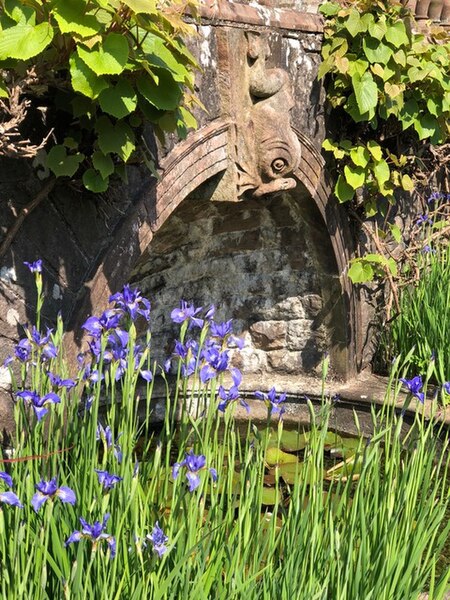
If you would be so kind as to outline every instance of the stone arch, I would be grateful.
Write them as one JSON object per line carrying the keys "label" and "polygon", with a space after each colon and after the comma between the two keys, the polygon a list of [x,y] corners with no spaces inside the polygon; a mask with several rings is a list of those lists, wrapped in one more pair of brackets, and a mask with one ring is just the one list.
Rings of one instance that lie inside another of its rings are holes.
{"label": "stone arch", "polygon": [[[160,163],[161,179],[152,180],[140,199],[117,232],[112,243],[105,251],[87,283],[74,311],[66,347],[73,360],[75,351],[73,339],[80,344],[81,340],[75,336],[90,312],[100,313],[107,305],[110,294],[120,289],[129,279],[134,266],[151,242],[153,236],[186,197],[205,182],[215,176],[225,172],[230,163],[230,131],[233,125],[230,121],[219,119],[189,135],[185,141],[178,143]],[[301,161],[294,175],[304,186],[317,206],[329,236],[349,318],[349,332],[347,340],[349,365],[347,375],[351,375],[356,367],[358,323],[357,304],[353,296],[348,278],[342,276],[351,252],[350,236],[345,215],[338,205],[330,200],[331,190],[326,180],[323,158],[308,138],[300,132],[296,131],[302,147]]]}

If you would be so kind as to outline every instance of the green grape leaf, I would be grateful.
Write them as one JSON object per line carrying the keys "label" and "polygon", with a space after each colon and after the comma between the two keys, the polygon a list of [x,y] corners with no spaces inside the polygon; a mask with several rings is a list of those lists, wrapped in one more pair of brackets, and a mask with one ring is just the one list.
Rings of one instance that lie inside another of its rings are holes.
{"label": "green grape leaf", "polygon": [[373,140],[369,140],[367,143],[367,147],[369,151],[374,159],[374,160],[378,162],[382,160],[383,154],[382,149],[378,143]]}
{"label": "green grape leaf", "polygon": [[182,97],[182,91],[178,83],[176,83],[170,73],[159,68],[156,73],[158,80],[158,85],[146,75],[140,75],[137,79],[137,88],[142,95],[147,101],[158,109],[171,110],[176,109]]}
{"label": "green grape leaf", "polygon": [[146,14],[157,14],[156,5],[156,0],[122,0],[122,3],[129,7],[133,12],[137,14],[141,13]]}
{"label": "green grape leaf", "polygon": [[72,53],[69,61],[72,86],[74,90],[92,99],[97,98],[102,91],[108,87],[108,82],[105,78],[97,76],[81,59],[76,53]]}
{"label": "green grape leaf", "polygon": [[380,19],[369,24],[368,29],[371,36],[376,39],[381,40],[385,35],[387,31],[386,19],[382,16]]}
{"label": "green grape leaf", "polygon": [[398,20],[393,23],[388,25],[385,35],[386,40],[394,46],[394,47],[399,48],[402,46],[409,46],[409,39],[406,30],[404,22],[402,20]]}
{"label": "green grape leaf", "polygon": [[400,228],[395,224],[389,224],[389,228],[392,236],[397,243],[400,243],[402,239],[402,234]]}
{"label": "green grape leaf", "polygon": [[18,0],[4,0],[4,11],[11,19],[17,23],[27,23],[34,26],[36,21],[36,12],[32,7],[23,6],[23,3]]}
{"label": "green grape leaf", "polygon": [[96,193],[100,193],[105,192],[108,188],[109,183],[108,179],[103,179],[100,173],[91,168],[83,174],[82,180],[85,187],[90,191]]}
{"label": "green grape leaf", "polygon": [[345,23],[345,28],[353,38],[359,33],[364,30],[364,26],[361,22],[360,12],[356,8],[352,8],[347,19]]}
{"label": "green grape leaf", "polygon": [[372,63],[376,63],[387,64],[393,53],[393,49],[375,38],[371,37],[363,37],[363,47],[364,53],[368,60]]}
{"label": "green grape leaf", "polygon": [[53,14],[62,34],[74,33],[82,38],[93,36],[101,30],[101,25],[94,15],[90,14],[86,14],[86,0],[58,0],[53,7]]}
{"label": "green grape leaf", "polygon": [[108,87],[100,93],[99,98],[100,105],[103,111],[119,119],[124,117],[134,111],[137,104],[137,96],[131,84],[126,79],[122,79],[114,86]]}
{"label": "green grape leaf", "polygon": [[410,176],[408,174],[404,174],[403,176],[402,174],[401,180],[402,188],[407,191],[411,191],[415,188],[414,183]]}
{"label": "green grape leaf", "polygon": [[378,101],[378,87],[369,71],[366,71],[361,78],[355,74],[352,78],[352,82],[357,105],[361,113],[372,112],[377,105]]}
{"label": "green grape leaf", "polygon": [[126,163],[135,148],[135,137],[131,128],[124,121],[118,121],[114,126],[108,117],[102,116],[97,121],[95,128],[98,134],[98,144],[100,149],[104,154],[115,153]]}
{"label": "green grape leaf", "polygon": [[379,187],[382,187],[384,183],[388,181],[390,177],[390,170],[387,162],[384,159],[375,163],[373,167],[373,171]]}
{"label": "green grape leaf", "polygon": [[28,24],[21,23],[15,26],[4,29],[0,32],[0,60],[12,58],[23,60],[27,60],[41,53],[51,42],[53,38],[53,27],[48,23],[45,22],[35,26]]}
{"label": "green grape leaf", "polygon": [[162,68],[168,70],[172,73],[173,79],[178,82],[183,83],[189,79],[190,73],[186,67],[174,53],[166,47],[164,40],[160,37],[149,32],[145,32],[145,36],[141,45],[141,48],[145,55],[145,59],[150,66]]}
{"label": "green grape leaf", "polygon": [[103,179],[107,179],[114,171],[114,164],[112,159],[110,155],[106,155],[99,151],[95,151],[92,157],[93,166],[100,174]]}
{"label": "green grape leaf", "polygon": [[356,147],[351,149],[350,153],[350,157],[353,163],[357,166],[362,167],[366,167],[369,161],[370,155],[368,151],[364,146],[359,145]]}
{"label": "green grape leaf", "polygon": [[414,121],[414,128],[418,134],[420,140],[426,139],[435,135],[437,129],[439,132],[439,124],[437,120],[433,115],[429,114],[424,114]]}
{"label": "green grape leaf", "polygon": [[320,5],[319,11],[324,15],[328,17],[336,15],[341,9],[341,6],[337,3],[328,1]]}
{"label": "green grape leaf", "polygon": [[351,167],[347,164],[344,169],[345,178],[348,184],[355,190],[360,187],[364,185],[366,178],[366,172],[364,168],[360,167]]}
{"label": "green grape leaf", "polygon": [[84,154],[80,153],[68,155],[65,147],[61,145],[54,145],[48,153],[46,161],[46,166],[58,177],[66,176],[71,177],[75,174],[78,169],[79,165],[84,159]]}
{"label": "green grape leaf", "polygon": [[340,203],[351,200],[354,196],[354,189],[348,184],[343,176],[339,174],[337,182],[334,189],[334,192]]}
{"label": "green grape leaf", "polygon": [[374,274],[374,270],[370,264],[360,259],[355,259],[352,263],[348,271],[348,276],[351,280],[353,284],[362,283],[368,282],[373,280]]}
{"label": "green grape leaf", "polygon": [[97,75],[114,74],[116,75],[122,73],[128,60],[128,53],[129,51],[127,38],[122,35],[114,33],[110,33],[100,43],[95,46],[96,49],[88,49],[78,46],[78,55],[91,70]]}

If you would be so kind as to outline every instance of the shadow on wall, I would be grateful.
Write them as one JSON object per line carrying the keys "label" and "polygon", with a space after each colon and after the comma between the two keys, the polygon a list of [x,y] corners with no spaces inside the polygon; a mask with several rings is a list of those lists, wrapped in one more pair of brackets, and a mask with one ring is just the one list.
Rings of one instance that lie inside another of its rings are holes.
{"label": "shadow on wall", "polygon": [[[4,255],[0,257],[0,332],[4,342],[0,349],[0,364],[11,349],[12,343],[24,334],[24,326],[35,322],[36,294],[33,277],[23,263],[40,258],[44,260],[43,277],[46,300],[43,311],[43,324],[50,327],[54,325],[59,312],[69,324],[79,298],[88,295],[86,282],[91,278],[103,254],[111,244],[115,233],[129,211],[142,195],[144,175],[148,184],[148,174],[131,166],[128,182],[112,186],[107,193],[94,195],[84,190],[73,187],[67,179],[59,182],[46,198],[27,216]],[[17,216],[36,196],[45,185],[36,175],[27,161],[1,158],[0,163],[0,243],[4,240],[7,232],[13,225]],[[108,273],[106,269],[105,276],[108,280]]]}

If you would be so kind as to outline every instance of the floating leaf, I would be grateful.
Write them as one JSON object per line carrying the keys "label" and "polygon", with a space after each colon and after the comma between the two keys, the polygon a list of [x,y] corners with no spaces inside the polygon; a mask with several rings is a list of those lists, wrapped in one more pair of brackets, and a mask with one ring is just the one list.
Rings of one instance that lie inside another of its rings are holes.
{"label": "floating leaf", "polygon": [[283,430],[280,436],[280,446],[282,450],[289,452],[295,452],[303,449],[307,446],[309,438],[309,432],[303,432],[295,431]]}
{"label": "floating leaf", "polygon": [[53,28],[49,23],[45,22],[35,26],[25,23],[21,23],[15,26],[4,29],[0,32],[0,60],[11,58],[26,60],[39,54],[50,44],[53,38]]}
{"label": "floating leaf", "polygon": [[84,160],[84,155],[80,153],[68,155],[65,147],[61,145],[56,145],[51,148],[47,156],[46,166],[58,177],[65,176],[72,177],[78,169],[79,165]]}
{"label": "floating leaf", "polygon": [[262,490],[262,494],[261,503],[264,505],[272,505],[276,504],[277,498],[277,492],[276,488],[264,486]]}
{"label": "floating leaf", "polygon": [[127,38],[120,34],[110,33],[103,39],[102,43],[98,44],[96,49],[89,50],[79,46],[78,49],[78,55],[84,62],[96,75],[113,74],[117,75],[123,71],[128,59],[128,43]]}
{"label": "floating leaf", "polygon": [[276,447],[267,448],[265,459],[268,465],[273,465],[291,463],[297,463],[298,461],[297,457],[293,454],[289,454]]}
{"label": "floating leaf", "polygon": [[326,480],[330,481],[339,480],[345,482],[351,477],[353,481],[358,480],[362,469],[362,455],[353,455],[344,461],[336,465],[327,471],[325,475]]}
{"label": "floating leaf", "polygon": [[330,446],[330,453],[334,456],[344,458],[346,458],[355,454],[361,446],[361,440],[358,438],[346,438],[342,437],[334,444]]}

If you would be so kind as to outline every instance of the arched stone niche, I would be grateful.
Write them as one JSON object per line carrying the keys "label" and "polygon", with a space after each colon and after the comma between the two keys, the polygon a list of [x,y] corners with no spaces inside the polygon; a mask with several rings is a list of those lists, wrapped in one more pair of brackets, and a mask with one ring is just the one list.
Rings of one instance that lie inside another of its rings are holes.
{"label": "arched stone niche", "polygon": [[337,374],[345,375],[348,368],[348,345],[350,334],[348,330],[347,308],[341,288],[337,266],[330,238],[318,208],[304,185],[300,182],[294,190],[266,197],[249,199],[238,203],[210,201],[220,183],[221,175],[216,175],[191,192],[171,214],[159,229],[133,269],[129,282],[139,287],[152,302],[153,355],[162,363],[170,352],[170,343],[177,336],[178,326],[173,325],[170,318],[171,308],[177,305],[180,297],[201,306],[217,305],[216,320],[233,319],[235,330],[245,338],[245,348],[234,356],[234,363],[246,373],[290,375],[315,372],[319,368],[324,352],[330,352],[332,367]]}
{"label": "arched stone niche", "polygon": [[[301,150],[301,158],[294,173],[297,185],[286,191],[255,198],[244,197],[240,202],[223,200],[223,184],[230,166],[229,141],[234,124],[223,120],[218,120],[194,133],[172,151],[162,163],[163,178],[145,192],[135,210],[124,223],[91,281],[89,294],[79,306],[72,329],[78,332],[92,305],[99,311],[106,307],[109,294],[121,288],[125,282],[135,283],[151,296],[154,307],[155,348],[159,348],[161,361],[170,349],[171,326],[169,320],[170,311],[182,297],[200,303],[214,302],[220,306],[219,317],[236,319],[248,342],[243,367],[251,372],[277,371],[287,373],[314,371],[324,351],[330,352],[334,371],[345,379],[355,373],[358,353],[359,318],[358,304],[343,273],[351,252],[346,215],[330,196],[330,190],[325,181],[323,159],[306,137],[297,132]],[[217,190],[221,190],[222,201],[217,201]]]}

